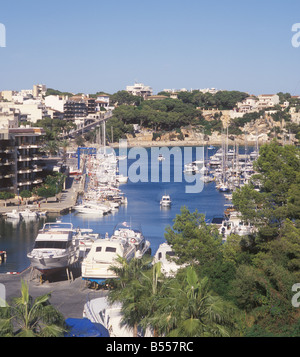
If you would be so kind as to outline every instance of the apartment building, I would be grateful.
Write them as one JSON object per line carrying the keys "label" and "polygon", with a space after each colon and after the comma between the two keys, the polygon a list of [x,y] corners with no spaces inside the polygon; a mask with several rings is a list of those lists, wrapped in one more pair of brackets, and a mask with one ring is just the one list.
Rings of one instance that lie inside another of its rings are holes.
{"label": "apartment building", "polygon": [[40,140],[45,133],[44,129],[40,128],[24,127],[25,126],[18,127],[17,113],[11,114],[0,112],[0,190],[4,191],[8,191],[16,193],[20,192],[25,189],[32,191],[35,186],[43,182],[42,175],[43,168],[42,165],[42,155],[39,150],[41,147]]}

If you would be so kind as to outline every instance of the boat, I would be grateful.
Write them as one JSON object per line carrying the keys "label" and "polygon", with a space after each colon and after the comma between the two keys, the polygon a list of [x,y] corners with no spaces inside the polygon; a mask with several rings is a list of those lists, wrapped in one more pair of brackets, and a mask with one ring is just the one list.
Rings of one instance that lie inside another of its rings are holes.
{"label": "boat", "polygon": [[74,238],[77,235],[71,223],[53,222],[51,223],[45,223],[42,229],[38,232],[33,249],[27,254],[33,268],[38,270],[45,275],[49,275],[61,269],[65,269],[74,263],[78,261],[79,255],[79,250]]}
{"label": "boat", "polygon": [[31,211],[29,208],[25,208],[24,210],[19,211],[22,218],[37,218],[38,216],[38,215],[35,211]]}
{"label": "boat", "polygon": [[[98,297],[100,298],[88,299],[84,306],[83,311],[83,318],[86,318],[94,324],[102,326],[109,332],[109,337],[133,337],[134,335],[133,328],[126,326],[121,323],[123,316],[121,311],[122,305],[120,302],[110,303],[106,297]],[[153,337],[153,335],[149,329],[146,330],[146,333],[139,325],[137,328],[137,333],[138,337]]]}
{"label": "boat", "polygon": [[20,212],[14,209],[15,210],[10,211],[12,212],[7,212],[6,215],[7,218],[18,219],[18,220],[22,218]]}
{"label": "boat", "polygon": [[200,172],[198,165],[195,162],[191,162],[193,163],[186,164],[184,168],[184,171],[182,171],[186,174],[193,174],[193,175],[199,172]]}
{"label": "boat", "polygon": [[119,256],[129,261],[135,256],[135,251],[133,246],[128,243],[126,239],[121,239],[112,241],[108,238],[104,239],[97,241],[92,244],[89,252],[82,262],[82,279],[102,285],[108,279],[113,279],[119,277],[109,268],[113,265],[117,264],[116,260],[118,256]]}
{"label": "boat", "polygon": [[91,248],[92,244],[96,241],[101,238],[99,233],[94,233],[92,229],[77,229],[75,239],[77,243],[79,246],[79,251],[80,257],[84,257],[87,255]]}
{"label": "boat", "polygon": [[161,272],[167,277],[173,277],[177,274],[176,273],[181,266],[176,263],[176,259],[177,259],[174,252],[171,247],[171,246],[166,243],[162,243],[159,247],[154,256],[152,264],[161,263]]}
{"label": "boat", "polygon": [[162,161],[165,160],[164,156],[161,154],[159,154],[158,157],[158,161]]}
{"label": "boat", "polygon": [[119,239],[119,237],[125,238],[131,246],[133,246],[135,250],[135,258],[139,259],[146,254],[150,252],[150,241],[146,240],[139,225],[128,222],[124,222],[117,224],[114,230],[114,234],[111,236],[111,240]]}
{"label": "boat", "polygon": [[124,184],[128,182],[128,177],[123,175],[119,175],[121,174],[117,175],[116,174],[116,179],[119,184]]}
{"label": "boat", "polygon": [[106,238],[97,240],[92,244],[89,252],[82,262],[82,279],[87,281],[94,282],[100,285],[104,284],[107,279],[113,279],[118,278],[117,274],[110,269],[112,265],[118,266],[117,258],[120,257],[128,261],[134,258],[141,259],[146,253],[150,252],[150,242],[145,239],[140,229],[134,228],[126,222],[124,222],[119,224],[115,227],[113,235],[109,238],[107,233]]}
{"label": "boat", "polygon": [[160,201],[160,205],[163,207],[170,207],[172,202],[171,199],[172,198],[168,195],[163,195]]}
{"label": "boat", "polygon": [[212,150],[216,148],[212,145],[211,145],[210,146],[209,145],[207,149],[209,150]]}
{"label": "boat", "polygon": [[75,211],[79,212],[77,213],[88,214],[93,214],[93,215],[97,214],[101,216],[102,216],[107,213],[111,210],[110,206],[106,205],[103,205],[86,201],[88,202],[84,202],[81,204],[74,206]]}

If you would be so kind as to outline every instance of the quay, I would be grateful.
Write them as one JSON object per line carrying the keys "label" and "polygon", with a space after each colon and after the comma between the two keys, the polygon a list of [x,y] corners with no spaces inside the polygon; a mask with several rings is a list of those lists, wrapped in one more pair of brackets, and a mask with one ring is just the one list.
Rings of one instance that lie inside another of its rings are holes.
{"label": "quay", "polygon": [[55,280],[41,284],[38,279],[32,279],[31,272],[31,268],[29,267],[20,273],[14,274],[0,274],[0,283],[4,285],[6,294],[6,300],[9,304],[11,298],[19,297],[21,294],[21,280],[25,281],[28,285],[29,289],[29,294],[34,298],[49,293],[51,293],[50,302],[58,311],[62,313],[65,319],[70,318],[82,318],[84,305],[87,301],[88,298],[93,298],[102,297],[107,295],[107,290],[92,290],[86,286],[80,275],[80,272],[78,268],[74,270],[74,280],[69,280],[63,275],[59,275]]}
{"label": "quay", "polygon": [[43,212],[45,211],[49,214],[58,215],[67,213],[71,211],[76,204],[79,195],[83,193],[84,189],[85,181],[85,175],[81,175],[76,178],[69,176],[66,181],[66,188],[60,193],[55,197],[48,198],[47,203],[45,199],[40,200],[36,203],[28,205],[18,205],[17,200],[11,199],[9,204],[0,206],[0,215],[5,217],[7,212],[10,212],[14,209],[19,209],[21,210],[26,207],[33,211],[39,211]]}

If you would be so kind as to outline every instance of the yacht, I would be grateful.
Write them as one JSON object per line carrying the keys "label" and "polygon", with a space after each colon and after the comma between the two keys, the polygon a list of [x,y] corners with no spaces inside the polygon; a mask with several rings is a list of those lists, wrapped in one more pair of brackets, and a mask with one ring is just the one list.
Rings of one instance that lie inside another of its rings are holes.
{"label": "yacht", "polygon": [[172,198],[168,195],[163,195],[161,199],[160,204],[163,207],[170,207],[172,202],[171,199]]}
{"label": "yacht", "polygon": [[174,277],[177,271],[181,266],[176,263],[176,257],[174,252],[171,247],[171,246],[166,243],[162,243],[159,247],[154,256],[153,260],[153,264],[160,263],[161,263],[161,270],[163,274],[167,277]]}
{"label": "yacht", "polygon": [[6,214],[7,218],[18,219],[18,220],[22,218],[20,212],[14,209],[15,210],[10,211],[12,212],[7,212]]}
{"label": "yacht", "polygon": [[162,161],[165,160],[164,156],[161,154],[159,154],[158,159],[158,161]]}
{"label": "yacht", "polygon": [[121,257],[129,261],[134,258],[141,259],[146,253],[150,253],[150,242],[145,239],[141,231],[130,224],[124,222],[116,226],[113,234],[109,239],[108,235],[103,239],[99,239],[92,244],[89,252],[82,263],[82,276],[83,280],[87,280],[101,285],[108,279],[113,279],[118,277],[110,268],[113,265],[118,265],[117,258]]}
{"label": "yacht", "polygon": [[113,265],[117,264],[116,261],[117,257],[119,256],[129,261],[135,256],[135,250],[133,246],[128,243],[126,239],[121,239],[112,241],[108,238],[104,238],[94,242],[91,246],[90,251],[84,259],[82,263],[82,279],[89,281],[94,282],[100,285],[104,283],[107,279],[111,279],[119,277],[109,268]]}
{"label": "yacht", "polygon": [[111,237],[111,241],[118,240],[120,236],[122,239],[126,239],[129,244],[134,247],[135,251],[135,258],[141,259],[144,254],[150,253],[150,241],[146,240],[139,225],[127,222],[122,222],[115,226],[113,235]]}
{"label": "yacht", "polygon": [[183,172],[186,174],[195,174],[199,172],[199,168],[197,164],[195,162],[191,162],[193,163],[186,164]]}
{"label": "yacht", "polygon": [[32,211],[28,208],[24,208],[26,209],[19,211],[22,218],[37,218],[38,216],[38,214],[36,212]]}
{"label": "yacht", "polygon": [[81,204],[74,206],[75,211],[79,212],[77,213],[88,214],[98,214],[102,216],[103,215],[111,211],[111,210],[110,206],[107,205],[90,202],[86,201],[88,202],[84,202]]}
{"label": "yacht", "polygon": [[[99,324],[105,327],[109,333],[109,337],[134,337],[133,330],[134,329],[122,324],[122,311],[121,313],[122,305],[119,301],[112,304],[108,301],[107,297],[98,297],[100,298],[88,299],[84,306],[83,311],[83,317],[86,318],[95,324]],[[153,337],[152,333],[148,328],[145,332],[139,325],[137,333],[139,337]]]}
{"label": "yacht", "polygon": [[42,274],[47,275],[68,267],[77,261],[79,257],[79,250],[74,238],[76,234],[71,223],[53,222],[55,223],[45,223],[43,227],[39,232],[35,240],[35,243],[32,251],[27,254],[33,268],[39,270]]}

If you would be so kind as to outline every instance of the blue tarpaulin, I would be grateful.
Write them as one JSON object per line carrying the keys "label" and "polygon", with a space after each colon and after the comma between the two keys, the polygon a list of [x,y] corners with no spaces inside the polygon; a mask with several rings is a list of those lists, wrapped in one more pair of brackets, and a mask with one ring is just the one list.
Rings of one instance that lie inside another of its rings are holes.
{"label": "blue tarpaulin", "polygon": [[109,333],[108,331],[103,325],[99,324],[92,323],[89,319],[85,318],[81,319],[73,318],[69,318],[65,320],[65,321],[69,328],[69,332],[65,334],[65,337],[109,337]]}

